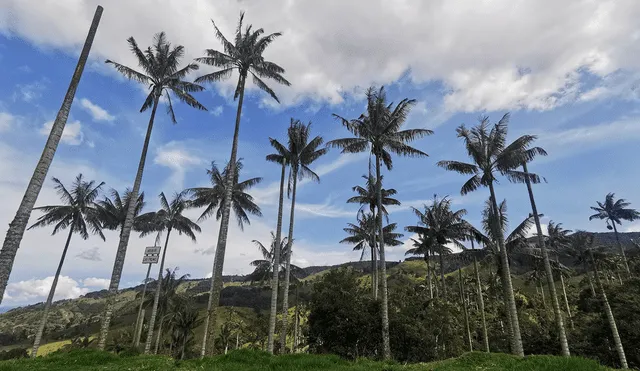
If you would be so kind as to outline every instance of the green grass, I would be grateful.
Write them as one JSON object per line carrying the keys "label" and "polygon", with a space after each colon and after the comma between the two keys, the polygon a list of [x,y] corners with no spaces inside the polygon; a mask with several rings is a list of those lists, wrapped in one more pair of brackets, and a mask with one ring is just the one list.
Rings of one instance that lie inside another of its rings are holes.
{"label": "green grass", "polygon": [[20,371],[24,370],[37,371],[111,371],[136,371],[177,370],[246,371],[318,371],[322,370],[341,371],[454,371],[463,370],[486,371],[490,370],[503,371],[573,371],[605,371],[610,370],[593,361],[580,358],[566,358],[550,356],[531,356],[521,359],[504,354],[469,353],[457,358],[434,363],[406,365],[360,360],[353,362],[343,360],[336,356],[325,356],[301,354],[280,356],[272,356],[263,352],[241,350],[232,352],[227,355],[203,360],[193,360],[177,362],[170,358],[161,356],[143,356],[121,357],[110,353],[93,350],[83,350],[70,353],[59,353],[37,358],[36,360],[26,359],[0,362],[0,371]]}

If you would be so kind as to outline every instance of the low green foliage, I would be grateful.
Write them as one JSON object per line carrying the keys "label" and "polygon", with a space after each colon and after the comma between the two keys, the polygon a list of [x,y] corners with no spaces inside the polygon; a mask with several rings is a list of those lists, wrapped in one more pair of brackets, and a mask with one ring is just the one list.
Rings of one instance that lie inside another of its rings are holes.
{"label": "low green foliage", "polygon": [[54,354],[34,360],[30,359],[13,360],[0,362],[0,371],[64,371],[107,371],[111,370],[152,371],[158,370],[169,371],[209,370],[214,371],[250,371],[269,370],[292,371],[318,371],[322,370],[341,371],[434,371],[480,370],[513,371],[519,370],[542,371],[572,370],[589,371],[605,371],[610,370],[593,361],[575,357],[567,358],[548,356],[532,356],[521,359],[505,354],[468,353],[458,358],[435,363],[404,365],[371,361],[362,359],[351,363],[336,356],[299,354],[280,356],[272,356],[265,352],[244,350],[231,352],[227,355],[201,360],[177,362],[170,358],[161,356],[133,356],[123,357],[111,353],[94,350],[77,350],[71,352]]}

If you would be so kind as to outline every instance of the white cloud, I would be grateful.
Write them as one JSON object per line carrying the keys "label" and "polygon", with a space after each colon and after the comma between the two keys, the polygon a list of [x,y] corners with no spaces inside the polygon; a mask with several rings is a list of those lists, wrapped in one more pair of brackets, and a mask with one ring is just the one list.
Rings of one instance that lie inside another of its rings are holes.
{"label": "white cloud", "polygon": [[92,117],[94,121],[106,121],[110,122],[116,119],[103,108],[93,103],[87,98],[81,98],[80,101],[80,106],[89,113]]}
{"label": "white cloud", "polygon": [[346,210],[327,201],[327,202],[321,204],[305,203],[300,203],[296,202],[296,213],[302,214],[299,216],[312,216],[334,218],[355,218],[357,212],[353,210]]}
{"label": "white cloud", "polygon": [[[66,123],[61,139],[62,142],[72,146],[78,145],[82,143],[84,139],[84,134],[82,131],[82,126],[80,122],[76,120],[76,121]],[[42,135],[49,136],[53,123],[53,121],[49,121],[44,123],[43,127],[40,129],[39,133]]]}
{"label": "white cloud", "polygon": [[91,277],[83,280],[82,279],[82,284],[87,287],[99,289],[105,289],[109,287],[110,281],[109,279]]}
{"label": "white cloud", "polygon": [[0,112],[0,132],[5,132],[11,130],[16,120],[16,117],[6,112]]}
{"label": "white cloud", "polygon": [[223,111],[223,106],[217,106],[214,108],[209,110],[209,111],[212,115],[216,116],[216,117],[221,115]]}
{"label": "white cloud", "polygon": [[81,259],[92,261],[102,261],[99,250],[99,247],[95,246],[94,247],[87,249],[84,250],[75,256]]}
{"label": "white cloud", "polygon": [[42,78],[42,80],[27,84],[16,84],[16,90],[12,97],[14,101],[21,100],[28,103],[32,102],[37,99],[41,97],[45,89],[46,91],[46,84],[48,80]]}
{"label": "white cloud", "polygon": [[[43,279],[33,279],[10,283],[8,284],[3,303],[8,304],[18,304],[27,302],[31,303],[41,301],[45,301],[49,293],[54,277],[50,276]],[[83,287],[79,282],[67,276],[61,275],[58,281],[54,298],[56,300],[76,298],[89,292],[90,291],[87,287]]]}
{"label": "white cloud", "polygon": [[[170,41],[186,46],[185,61],[201,55],[205,48],[221,48],[215,39],[209,18],[212,13],[225,35],[232,35],[240,8],[247,11],[247,22],[264,28],[266,32],[283,31],[283,36],[267,50],[266,57],[282,65],[292,86],[288,88],[273,85],[285,104],[295,104],[306,98],[313,102],[341,103],[344,96],[372,83],[389,83],[396,80],[409,70],[411,81],[441,80],[447,95],[445,102],[448,110],[503,109],[527,109],[546,110],[580,97],[581,90],[580,75],[587,73],[599,80],[617,70],[638,71],[640,64],[637,57],[640,47],[636,21],[640,15],[640,3],[633,0],[608,1],[550,0],[515,2],[508,0],[450,2],[443,0],[435,1],[405,0],[371,5],[365,0],[315,2],[278,0],[274,2],[189,2],[162,0],[150,7],[143,2],[112,0],[106,9],[92,53],[93,58],[109,58],[135,66],[135,61],[124,41],[132,34],[142,47],[148,45],[159,24],[163,24]],[[67,0],[40,4],[37,8],[22,0],[5,0],[4,6],[12,16],[0,20],[0,30],[20,35],[39,45],[75,51],[82,44],[96,3]],[[220,91],[231,94],[235,81],[228,81],[217,86]],[[362,28],[361,23],[388,26]],[[356,16],[361,22],[351,22]]]}
{"label": "white cloud", "polygon": [[172,141],[158,148],[154,159],[154,163],[163,166],[167,167],[173,171],[167,182],[168,187],[174,190],[179,191],[184,188],[184,180],[186,172],[188,169],[198,165],[202,165],[205,161],[201,158],[189,151],[187,145],[183,143],[175,141]]}

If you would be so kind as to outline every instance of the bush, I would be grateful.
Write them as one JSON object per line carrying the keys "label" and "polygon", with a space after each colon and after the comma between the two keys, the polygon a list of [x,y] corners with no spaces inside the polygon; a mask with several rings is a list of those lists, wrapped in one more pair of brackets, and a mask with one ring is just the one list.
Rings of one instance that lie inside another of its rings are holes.
{"label": "bush", "polygon": [[28,356],[27,348],[14,348],[9,350],[0,352],[0,360],[18,359],[23,358],[27,358]]}

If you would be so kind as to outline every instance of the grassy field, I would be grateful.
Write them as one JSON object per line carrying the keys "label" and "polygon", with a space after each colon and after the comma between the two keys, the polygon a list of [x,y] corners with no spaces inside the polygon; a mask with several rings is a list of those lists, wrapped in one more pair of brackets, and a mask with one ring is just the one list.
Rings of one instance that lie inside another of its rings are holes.
{"label": "grassy field", "polygon": [[519,370],[536,371],[605,371],[610,370],[593,361],[580,358],[567,358],[548,356],[532,356],[520,359],[504,354],[467,353],[459,358],[434,363],[407,365],[360,360],[356,362],[345,361],[335,356],[324,356],[300,354],[281,356],[271,356],[267,353],[243,350],[210,359],[179,362],[167,357],[157,356],[141,356],[121,357],[110,353],[91,350],[84,350],[71,353],[59,353],[37,358],[36,360],[26,359],[0,362],[0,371],[81,371],[121,371],[192,370],[231,371],[318,371],[322,370],[345,371],[444,371],[482,370],[513,371]]}

